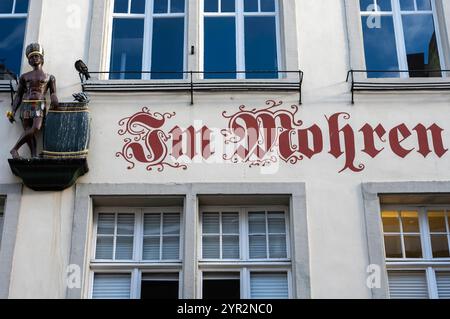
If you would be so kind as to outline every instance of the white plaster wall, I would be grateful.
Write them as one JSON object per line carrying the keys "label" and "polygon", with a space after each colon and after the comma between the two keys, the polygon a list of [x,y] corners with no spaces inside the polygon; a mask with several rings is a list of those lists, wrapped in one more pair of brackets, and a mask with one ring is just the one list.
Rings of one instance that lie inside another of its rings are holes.
{"label": "white plaster wall", "polygon": [[[395,156],[386,143],[385,150],[374,159],[359,151],[362,147],[362,136],[357,132],[366,122],[374,126],[380,123],[388,130],[403,122],[411,129],[420,122],[427,126],[435,123],[444,128],[444,145],[450,147],[450,125],[444,115],[449,113],[450,94],[430,93],[358,95],[356,104],[351,106],[349,89],[344,79],[349,66],[343,1],[317,0],[296,0],[296,8],[300,66],[305,72],[304,101],[296,118],[303,119],[305,128],[316,122],[322,129],[324,136],[324,149],[323,153],[294,165],[282,163],[275,174],[262,174],[259,168],[250,168],[245,164],[190,164],[186,171],[168,168],[161,173],[156,171],[148,172],[142,163],[131,170],[126,169],[129,164],[115,155],[123,147],[123,138],[117,134],[119,120],[140,111],[145,105],[153,112],[176,112],[176,116],[167,121],[166,131],[177,125],[186,127],[199,120],[211,128],[224,128],[228,121],[220,115],[226,110],[230,114],[237,112],[240,105],[263,108],[267,99],[283,100],[286,107],[298,103],[298,95],[273,93],[223,94],[215,93],[195,95],[195,105],[189,106],[189,94],[91,94],[92,131],[89,160],[90,172],[78,181],[82,183],[175,183],[198,182],[259,182],[263,183],[300,181],[306,183],[311,269],[312,298],[369,298],[371,293],[365,285],[368,256],[364,225],[361,183],[372,181],[433,181],[450,179],[450,154],[439,159],[431,153],[425,160],[418,152],[413,152],[404,159]],[[10,297],[64,297],[62,276],[70,248],[70,231],[73,200],[72,191],[60,193],[36,193],[26,189],[23,196],[10,292]],[[47,54],[46,70],[56,75],[60,97],[66,98],[79,89],[77,75],[73,68],[74,60],[86,57],[88,38],[89,0],[43,0],[43,16],[39,40],[45,45]],[[338,174],[344,164],[344,158],[334,159],[330,154],[326,117],[338,112],[348,112],[352,118],[346,122],[353,126],[357,140],[357,156],[355,164],[364,163],[367,167],[360,174],[349,171]],[[18,124],[12,127],[3,119],[0,130],[4,147],[0,149],[0,183],[19,181],[11,175],[7,162],[9,148],[14,143],[21,131]],[[81,28],[74,29],[68,25],[64,13],[70,4],[79,5],[83,13]],[[8,108],[9,97],[2,93],[0,107],[2,112]],[[418,146],[414,133],[403,145]]]}

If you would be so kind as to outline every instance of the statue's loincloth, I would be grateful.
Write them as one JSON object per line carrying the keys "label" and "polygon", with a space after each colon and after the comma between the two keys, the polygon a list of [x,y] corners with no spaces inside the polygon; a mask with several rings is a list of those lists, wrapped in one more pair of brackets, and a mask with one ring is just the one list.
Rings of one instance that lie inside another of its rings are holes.
{"label": "statue's loincloth", "polygon": [[33,119],[39,117],[44,117],[44,114],[46,106],[46,101],[44,100],[23,100],[21,106],[21,111],[20,116],[22,120],[31,119]]}

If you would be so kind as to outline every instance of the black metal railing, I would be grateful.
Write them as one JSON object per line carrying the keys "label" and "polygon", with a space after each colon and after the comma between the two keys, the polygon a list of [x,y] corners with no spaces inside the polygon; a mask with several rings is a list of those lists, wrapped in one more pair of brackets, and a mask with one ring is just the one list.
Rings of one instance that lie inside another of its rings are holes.
{"label": "black metal railing", "polygon": [[0,92],[9,92],[11,97],[11,105],[12,105],[14,97],[15,91],[14,82],[17,87],[18,81],[18,76],[10,72],[0,72]]}
{"label": "black metal railing", "polygon": [[[443,91],[450,90],[450,78],[444,77],[443,74],[450,71],[450,70],[350,70],[347,74],[346,82],[351,81],[351,94],[352,104],[354,104],[354,93],[360,91],[370,92],[385,91]],[[392,75],[396,74],[398,75],[406,73],[409,75],[409,78],[393,77],[377,77],[369,78],[368,74],[379,74],[381,73]],[[362,80],[355,80],[355,74],[366,74],[366,78]],[[431,79],[430,81],[422,81],[426,78]],[[440,77],[443,81],[437,81]]]}
{"label": "black metal railing", "polygon": [[[302,94],[303,72],[299,70],[297,71],[230,71],[214,72],[192,71],[175,72],[127,71],[107,71],[89,72],[89,77],[97,75],[97,79],[92,80],[88,80],[87,74],[79,73],[81,83],[83,91],[88,92],[111,92],[115,91],[124,92],[165,92],[184,91],[190,93],[191,106],[194,104],[194,92],[201,91],[294,91],[299,93],[299,103],[302,104]],[[108,75],[108,81],[101,81],[101,75]],[[287,77],[290,74],[294,74],[295,78]],[[279,77],[285,74],[286,78]],[[141,81],[147,79],[152,81]],[[239,75],[243,75],[241,79]]]}

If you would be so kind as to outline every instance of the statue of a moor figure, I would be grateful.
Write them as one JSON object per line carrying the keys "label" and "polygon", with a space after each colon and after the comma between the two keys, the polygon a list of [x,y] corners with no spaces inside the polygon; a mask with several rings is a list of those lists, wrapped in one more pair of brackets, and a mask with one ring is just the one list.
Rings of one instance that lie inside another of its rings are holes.
{"label": "statue of a moor figure", "polygon": [[16,94],[12,104],[12,112],[8,112],[8,117],[12,124],[15,120],[16,113],[20,107],[20,116],[24,130],[24,132],[10,152],[14,159],[20,158],[18,151],[24,144],[28,145],[30,149],[32,158],[37,158],[37,144],[36,135],[42,128],[46,111],[46,101],[45,97],[47,92],[50,92],[51,107],[54,108],[58,107],[58,99],[56,95],[56,82],[55,77],[44,72],[42,68],[44,61],[44,51],[41,45],[37,43],[31,43],[26,49],[26,56],[30,65],[32,66],[33,70],[27,73],[23,74],[20,78]]}

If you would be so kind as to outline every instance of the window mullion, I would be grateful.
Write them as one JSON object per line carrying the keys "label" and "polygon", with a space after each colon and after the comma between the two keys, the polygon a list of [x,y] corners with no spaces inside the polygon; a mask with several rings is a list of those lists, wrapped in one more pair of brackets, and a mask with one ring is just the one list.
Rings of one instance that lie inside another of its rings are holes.
{"label": "window mullion", "polygon": [[[154,0],[146,0],[145,16],[144,21],[144,33],[142,63],[142,70],[145,72],[149,72],[152,70],[151,65],[152,46],[153,32],[153,11],[154,3],[153,5]],[[142,79],[147,80],[151,79],[151,73],[142,73]]]}
{"label": "window mullion", "polygon": [[222,232],[222,212],[219,212],[219,259],[223,259],[222,244],[222,239],[223,235]]}
{"label": "window mullion", "polygon": [[437,283],[436,279],[435,270],[431,267],[427,267],[426,270],[426,275],[428,287],[429,298],[432,299],[439,299],[438,292]]}
{"label": "window mullion", "polygon": [[265,220],[266,242],[266,259],[270,259],[269,241],[269,237],[268,222],[268,211],[265,211]]}
{"label": "window mullion", "polygon": [[159,253],[159,261],[163,260],[162,259],[163,241],[163,224],[164,214],[162,213],[160,213],[160,231],[159,240],[160,244]]}
{"label": "window mullion", "polygon": [[431,237],[429,229],[428,221],[427,210],[424,206],[419,212],[419,224],[421,236],[422,252],[423,258],[429,259],[433,258],[431,241]]}
{"label": "window mullion", "polygon": [[[406,51],[406,47],[404,37],[404,32],[403,28],[401,10],[399,0],[393,0],[392,3],[392,11],[394,27],[394,33],[396,41],[397,52],[399,69],[402,70],[408,70],[407,56]],[[401,72],[400,75],[401,78],[407,78],[410,76],[405,72]]]}
{"label": "window mullion", "polygon": [[[436,4],[435,0],[431,0],[431,5],[433,20],[435,31],[439,56],[441,70],[443,70],[447,69],[447,65],[444,54],[444,49],[443,49],[441,33],[440,25],[437,13]],[[449,73],[443,73],[447,75],[448,77]]]}
{"label": "window mullion", "polygon": [[239,221],[241,237],[240,241],[241,245],[240,250],[240,259],[243,260],[249,260],[249,237],[248,218],[248,214],[244,209],[240,209],[239,212]]}
{"label": "window mullion", "polygon": [[16,12],[16,4],[17,0],[14,0],[13,3],[12,10],[12,14],[15,14]]}
{"label": "window mullion", "polygon": [[405,249],[404,240],[403,225],[401,215],[401,211],[402,210],[398,211],[398,216],[400,228],[400,236],[401,242],[402,254],[402,258],[406,258],[406,254]]}
{"label": "window mullion", "polygon": [[[244,15],[244,7],[243,0],[239,0],[237,1],[235,21],[236,27],[236,71],[245,71],[245,38]],[[237,73],[236,76],[237,79],[245,79],[245,73]]]}
{"label": "window mullion", "polygon": [[113,246],[113,260],[116,260],[116,250],[117,232],[118,214],[119,213],[114,213],[115,217],[114,225],[114,229]]}

